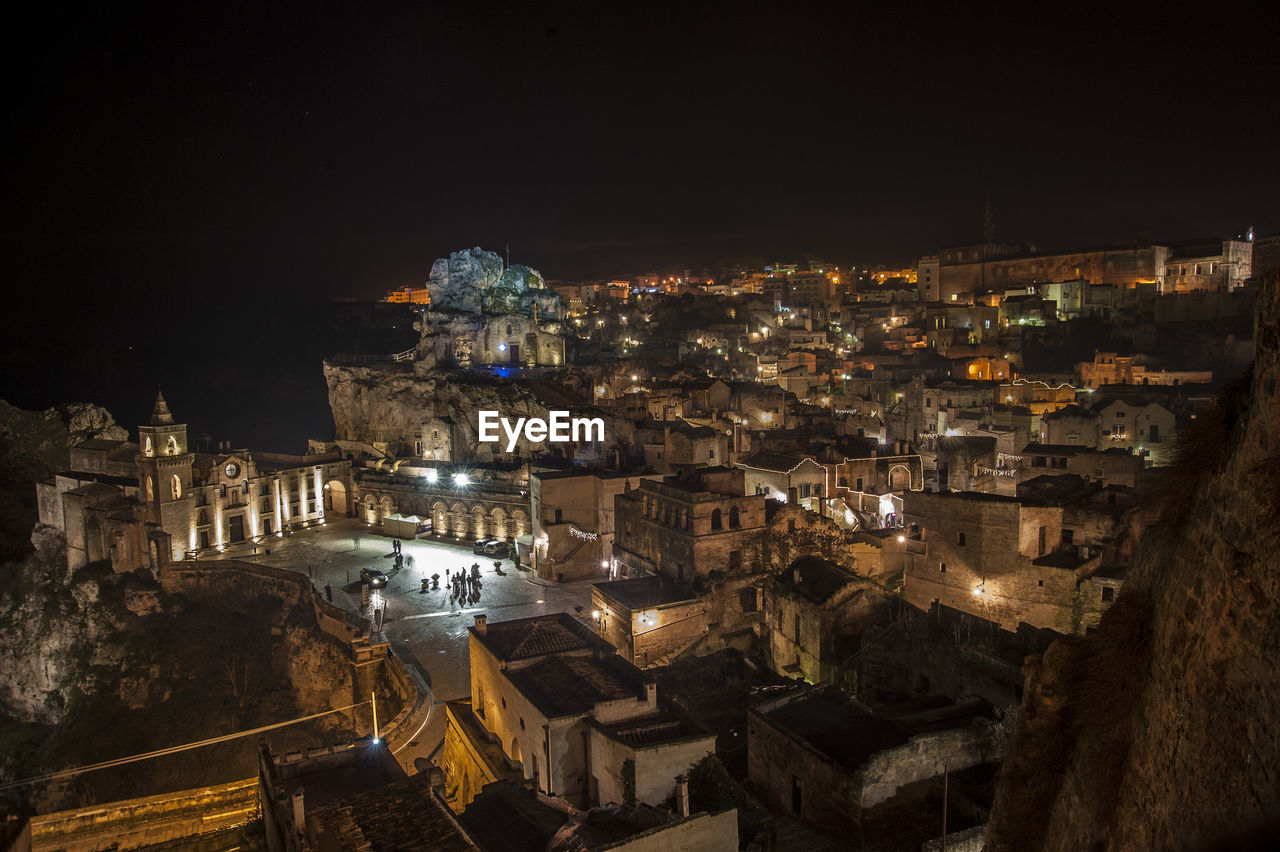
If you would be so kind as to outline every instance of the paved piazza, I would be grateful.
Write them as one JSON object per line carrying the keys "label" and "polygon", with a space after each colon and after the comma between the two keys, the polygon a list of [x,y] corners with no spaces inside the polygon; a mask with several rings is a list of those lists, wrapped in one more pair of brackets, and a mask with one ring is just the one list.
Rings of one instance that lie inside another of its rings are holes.
{"label": "paved piazza", "polygon": [[[389,584],[371,602],[385,610],[381,636],[405,665],[415,666],[432,689],[434,706],[425,726],[408,742],[397,747],[397,756],[410,767],[416,758],[430,756],[443,740],[445,724],[442,702],[469,695],[467,631],[477,613],[485,613],[492,622],[584,608],[579,616],[589,622],[590,581],[556,584],[536,579],[529,570],[516,570],[510,557],[502,562],[503,575],[496,574],[493,558],[473,554],[470,540],[457,544],[428,540],[402,541],[406,567],[395,573],[391,538],[354,519],[342,519],[280,538],[272,538],[259,547],[241,545],[229,548],[216,558],[247,560],[308,574],[322,595],[327,583],[332,589],[334,604],[354,614],[361,611],[359,570],[369,566],[390,574]],[[445,575],[469,568],[474,563],[480,564],[482,587],[478,603],[457,604],[445,588]],[[440,589],[421,594],[421,579],[440,573]]]}

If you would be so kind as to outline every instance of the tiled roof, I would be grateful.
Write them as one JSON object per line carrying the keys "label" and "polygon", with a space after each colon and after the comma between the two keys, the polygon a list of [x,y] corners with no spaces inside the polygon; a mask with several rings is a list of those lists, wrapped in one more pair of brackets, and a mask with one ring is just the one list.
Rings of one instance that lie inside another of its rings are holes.
{"label": "tiled roof", "polygon": [[553,718],[588,713],[599,703],[629,698],[639,700],[645,693],[643,676],[638,670],[624,671],[625,662],[615,655],[598,660],[593,657],[550,656],[527,667],[508,673],[509,680],[548,718]]}
{"label": "tiled roof", "polygon": [[774,452],[759,452],[739,462],[740,466],[779,472],[789,472],[804,461],[804,457]]}
{"label": "tiled roof", "polygon": [[429,774],[420,773],[314,810],[308,821],[321,850],[371,849],[380,852],[406,852],[424,850],[439,852],[470,852],[477,849],[453,820],[446,809],[431,792]]}
{"label": "tiled roof", "polygon": [[484,635],[480,637],[483,644],[501,660],[521,660],[562,652],[584,649],[603,642],[589,629],[566,612],[488,624]]}

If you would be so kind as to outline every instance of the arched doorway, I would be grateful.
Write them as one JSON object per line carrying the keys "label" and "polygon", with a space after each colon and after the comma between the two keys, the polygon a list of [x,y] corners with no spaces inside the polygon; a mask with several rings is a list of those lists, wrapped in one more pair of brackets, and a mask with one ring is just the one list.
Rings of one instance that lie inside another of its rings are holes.
{"label": "arched doorway", "polygon": [[349,513],[348,494],[345,486],[340,480],[331,480],[325,486],[325,505],[327,513],[346,517]]}
{"label": "arched doorway", "polygon": [[476,539],[486,538],[486,517],[484,508],[480,506],[476,506],[471,509],[471,527],[473,534]]}
{"label": "arched doorway", "polygon": [[903,465],[894,465],[889,472],[889,491],[902,491],[909,490],[911,481],[909,469]]}

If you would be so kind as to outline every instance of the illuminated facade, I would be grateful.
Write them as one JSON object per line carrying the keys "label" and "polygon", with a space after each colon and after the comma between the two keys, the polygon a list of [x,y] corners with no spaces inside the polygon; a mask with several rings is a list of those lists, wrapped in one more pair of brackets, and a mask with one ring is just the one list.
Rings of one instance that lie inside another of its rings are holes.
{"label": "illuminated facade", "polygon": [[323,523],[328,512],[343,516],[349,513],[350,463],[336,454],[311,456],[285,456],[230,450],[215,454],[189,452],[186,425],[175,422],[162,395],[158,395],[150,424],[139,427],[139,454],[137,458],[140,500],[146,505],[148,519],[171,537],[171,559],[181,559],[204,551],[281,535],[298,528]]}

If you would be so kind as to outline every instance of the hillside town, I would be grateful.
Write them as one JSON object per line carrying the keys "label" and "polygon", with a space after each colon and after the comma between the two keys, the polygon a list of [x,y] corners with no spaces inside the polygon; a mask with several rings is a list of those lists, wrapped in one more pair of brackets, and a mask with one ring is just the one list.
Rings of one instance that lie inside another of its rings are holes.
{"label": "hillside town", "polygon": [[359,848],[331,844],[409,832],[433,849],[978,849],[1027,683],[1024,662],[1060,637],[1089,635],[1123,590],[1136,548],[1186,437],[1253,361],[1258,288],[1280,265],[1280,234],[1165,243],[1148,240],[1054,253],[998,242],[990,226],[982,243],[943,247],[904,268],[726,260],[720,267],[565,283],[476,247],[436,260],[424,285],[392,290],[384,300],[415,323],[417,345],[392,354],[333,354],[323,365],[336,431],[293,457],[218,444],[199,452],[162,392],[136,433],[73,445],[68,468],[38,485],[40,522],[64,538],[68,572],[107,561],[117,573],[150,572],[165,586],[219,568],[299,574],[327,631],[349,645],[354,666],[376,661],[394,674],[404,737],[374,736],[283,755],[262,744],[256,794],[270,849]]}

